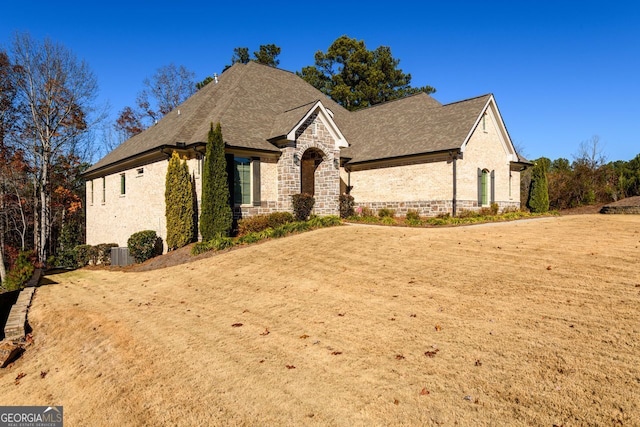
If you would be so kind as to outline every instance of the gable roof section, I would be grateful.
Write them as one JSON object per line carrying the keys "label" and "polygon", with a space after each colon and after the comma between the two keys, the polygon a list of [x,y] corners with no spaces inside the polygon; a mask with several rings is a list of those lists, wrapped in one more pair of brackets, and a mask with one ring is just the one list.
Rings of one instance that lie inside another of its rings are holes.
{"label": "gable roof section", "polygon": [[[460,149],[470,133],[492,95],[486,95],[446,105],[442,105],[428,95],[422,93],[355,112],[354,126],[346,136],[352,144],[353,163],[363,162],[450,150]],[[353,128],[357,129],[352,136]]]}

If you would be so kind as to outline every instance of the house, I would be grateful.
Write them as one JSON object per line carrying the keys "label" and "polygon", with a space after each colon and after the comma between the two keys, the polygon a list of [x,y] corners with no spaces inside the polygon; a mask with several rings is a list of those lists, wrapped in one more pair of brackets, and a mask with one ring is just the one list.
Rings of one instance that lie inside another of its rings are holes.
{"label": "house", "polygon": [[350,113],[293,73],[251,62],[233,66],[151,127],[121,144],[85,172],[86,190],[87,244],[114,242],[124,246],[132,233],[147,229],[155,230],[164,240],[166,230],[164,196],[168,159],[174,150],[187,159],[194,178],[197,197],[201,194],[201,173],[209,124],[221,123],[229,171],[231,198],[236,218],[292,209],[291,195],[303,192],[313,194],[316,200],[314,213],[321,215],[338,215],[340,194],[348,192],[354,197],[356,206],[373,208],[392,208],[401,216],[411,209],[427,216],[449,213],[455,215],[463,209],[475,209],[495,203],[502,209],[520,206],[520,171],[529,164],[517,155],[492,94],[444,105],[422,93]]}

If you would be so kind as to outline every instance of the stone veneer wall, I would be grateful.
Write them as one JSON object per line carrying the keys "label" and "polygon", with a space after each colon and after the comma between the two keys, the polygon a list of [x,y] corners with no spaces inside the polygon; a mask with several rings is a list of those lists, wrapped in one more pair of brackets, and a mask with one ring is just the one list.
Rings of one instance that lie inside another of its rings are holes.
{"label": "stone veneer wall", "polygon": [[[452,200],[431,200],[429,201],[400,201],[378,202],[366,202],[356,203],[356,211],[358,208],[368,208],[372,210],[375,215],[379,210],[383,208],[394,209],[396,216],[405,216],[409,210],[414,210],[421,216],[431,217],[441,215],[452,214],[453,208]],[[457,215],[464,210],[478,210],[481,208],[475,200],[457,200]],[[495,202],[498,204],[500,213],[505,210],[520,209],[520,202]]]}
{"label": "stone veneer wall", "polygon": [[[282,154],[278,162],[278,193],[277,210],[286,211],[292,211],[292,205],[291,196],[301,192],[301,168],[303,155],[307,149],[315,149],[322,153],[322,160],[315,172],[315,204],[313,212],[318,215],[339,215],[340,178],[339,163],[339,150],[335,146],[335,142],[327,128],[317,114],[312,114],[300,128],[296,137],[296,141],[282,148]],[[294,156],[299,160],[297,166],[294,161]],[[314,123],[316,131],[313,135]]]}

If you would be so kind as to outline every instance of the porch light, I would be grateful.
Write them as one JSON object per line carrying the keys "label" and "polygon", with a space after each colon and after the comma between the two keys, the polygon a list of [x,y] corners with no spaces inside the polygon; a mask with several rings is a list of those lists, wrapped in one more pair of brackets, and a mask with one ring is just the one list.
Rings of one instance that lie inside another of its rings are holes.
{"label": "porch light", "polygon": [[299,153],[294,153],[293,157],[293,161],[295,166],[299,166],[300,164],[300,158],[298,154]]}

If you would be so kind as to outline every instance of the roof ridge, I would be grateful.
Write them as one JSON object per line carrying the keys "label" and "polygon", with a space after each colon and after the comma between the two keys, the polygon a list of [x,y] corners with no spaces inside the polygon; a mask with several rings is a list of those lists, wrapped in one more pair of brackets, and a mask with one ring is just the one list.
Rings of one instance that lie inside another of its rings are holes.
{"label": "roof ridge", "polygon": [[419,96],[427,96],[437,102],[441,105],[437,100],[425,92],[417,92],[419,93],[414,93],[406,95],[402,97],[386,101],[372,105],[368,106],[364,108],[353,111],[350,112],[357,113],[363,111],[368,111],[374,108],[382,106],[388,105],[394,102],[401,101],[411,98]]}
{"label": "roof ridge", "polygon": [[447,104],[443,104],[443,106],[448,106],[461,103],[470,101],[485,97],[489,96],[493,96],[493,93],[489,93],[485,94],[469,98],[452,102]]}

